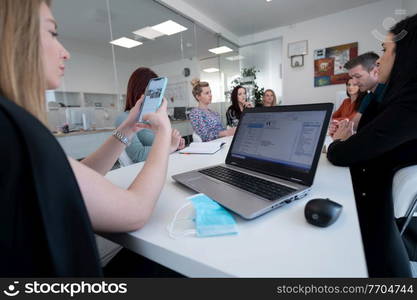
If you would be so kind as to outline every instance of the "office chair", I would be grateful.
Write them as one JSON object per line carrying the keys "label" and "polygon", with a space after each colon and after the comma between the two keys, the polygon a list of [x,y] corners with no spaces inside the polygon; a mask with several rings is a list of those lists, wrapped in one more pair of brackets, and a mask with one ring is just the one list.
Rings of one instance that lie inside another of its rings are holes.
{"label": "office chair", "polygon": [[[395,218],[405,218],[405,222],[400,229],[400,234],[403,235],[405,230],[409,224],[412,218],[417,212],[417,165],[412,166],[401,169],[395,173],[393,180],[392,192]],[[410,261],[410,265],[413,275],[413,277],[417,277],[417,262]]]}
{"label": "office chair", "polygon": [[133,162],[127,154],[125,150],[121,153],[121,154],[118,159],[118,161],[121,167],[129,166],[129,165],[133,164]]}

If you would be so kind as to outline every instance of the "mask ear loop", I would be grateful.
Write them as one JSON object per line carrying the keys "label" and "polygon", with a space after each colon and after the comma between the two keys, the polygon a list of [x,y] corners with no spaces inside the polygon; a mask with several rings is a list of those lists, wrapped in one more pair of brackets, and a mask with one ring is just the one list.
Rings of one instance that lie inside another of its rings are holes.
{"label": "mask ear loop", "polygon": [[[181,233],[174,233],[174,225],[177,220],[179,213],[185,208],[190,205],[192,204],[192,202],[188,202],[179,208],[176,212],[173,219],[172,220],[167,226],[167,229],[170,237],[174,239],[176,239],[187,236],[188,235],[192,235],[196,233],[196,231],[195,229],[191,229],[185,230]],[[178,219],[179,220],[190,220],[190,218],[185,218],[183,219]]]}

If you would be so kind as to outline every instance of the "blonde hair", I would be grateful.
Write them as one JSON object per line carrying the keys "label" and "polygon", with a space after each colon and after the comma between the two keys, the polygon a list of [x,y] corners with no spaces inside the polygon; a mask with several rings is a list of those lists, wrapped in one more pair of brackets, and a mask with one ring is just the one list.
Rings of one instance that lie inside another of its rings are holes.
{"label": "blonde hair", "polygon": [[273,96],[273,99],[272,106],[276,106],[277,104],[277,100],[275,92],[271,89],[268,89],[264,91],[264,93],[262,101],[262,105],[264,105],[264,99],[265,95],[267,92],[271,92]]}
{"label": "blonde hair", "polygon": [[52,0],[0,0],[0,39],[2,42],[0,49],[0,94],[27,110],[41,121],[46,123],[45,99],[46,81],[43,68],[41,52],[40,27],[40,7],[43,2],[50,7]]}
{"label": "blonde hair", "polygon": [[204,87],[209,87],[209,83],[204,81],[200,81],[199,79],[193,79],[191,82],[192,87],[193,85],[192,93],[195,99],[198,101],[197,96],[200,96]]}

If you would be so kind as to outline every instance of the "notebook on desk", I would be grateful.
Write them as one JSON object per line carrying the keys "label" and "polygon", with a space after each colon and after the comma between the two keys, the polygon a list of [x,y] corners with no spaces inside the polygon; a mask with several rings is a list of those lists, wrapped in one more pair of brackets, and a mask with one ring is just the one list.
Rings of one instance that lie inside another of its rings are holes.
{"label": "notebook on desk", "polygon": [[280,206],[305,196],[311,188],[333,107],[332,103],[283,106],[263,108],[246,109],[241,118],[227,156],[225,163],[207,168],[195,170],[172,176],[174,180],[194,190],[207,195],[225,207],[247,219],[252,219]]}

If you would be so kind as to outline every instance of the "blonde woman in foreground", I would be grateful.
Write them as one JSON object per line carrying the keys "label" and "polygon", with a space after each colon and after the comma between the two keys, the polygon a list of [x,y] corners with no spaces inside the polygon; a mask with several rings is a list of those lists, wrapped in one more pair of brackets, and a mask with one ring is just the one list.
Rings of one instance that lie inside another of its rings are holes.
{"label": "blonde woman in foreground", "polygon": [[0,277],[78,277],[103,276],[92,231],[107,232],[121,232],[137,230],[143,227],[151,215],[165,181],[171,138],[171,126],[166,112],[167,104],[165,100],[159,110],[143,117],[152,124],[146,126],[155,132],[154,145],[143,168],[126,190],[108,181],[104,176],[111,168],[125,147],[128,140],[143,126],[135,122],[141,100],[132,108],[128,117],[117,129],[117,133],[109,138],[97,151],[80,162],[66,156],[55,138],[45,126],[46,119],[44,94],[47,89],[57,89],[65,70],[65,62],[71,56],[57,39],[57,24],[50,10],[50,0],[0,0],[0,38],[2,42],[0,49],[0,125],[3,132],[0,136],[1,152],[3,159],[0,174],[0,190],[2,206],[0,214],[2,224],[0,231]]}

